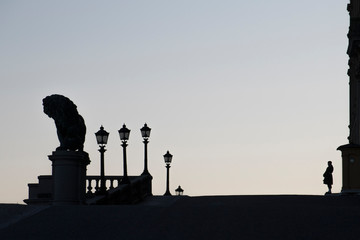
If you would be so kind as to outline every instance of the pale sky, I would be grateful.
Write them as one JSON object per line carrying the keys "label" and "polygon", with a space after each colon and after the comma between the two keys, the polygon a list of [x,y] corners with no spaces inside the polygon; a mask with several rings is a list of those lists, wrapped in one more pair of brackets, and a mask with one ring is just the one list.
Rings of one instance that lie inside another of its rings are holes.
{"label": "pale sky", "polygon": [[87,126],[85,149],[90,155],[89,175],[99,175],[100,158],[94,134],[102,124],[110,134],[105,159],[106,175],[122,175],[122,147],[117,131],[125,123],[131,131],[128,149],[128,175],[139,175],[143,170],[143,146],[140,129],[146,122],[152,129],[149,146],[149,170],[153,177],[153,194],[164,195],[166,171],[163,156],[168,149],[174,156],[170,171],[170,189],[173,194],[178,185],[182,186],[184,193],[191,196],[207,195],[276,194],[324,194],[328,189],[322,182],[328,160],[334,161],[334,192],[341,191],[341,154],[335,148],[347,143],[348,121],[347,35],[349,20],[345,0],[304,0],[300,1],[278,0],[178,0],[58,1],[36,0],[31,1],[1,0],[0,5],[0,99],[2,132],[0,158],[0,202],[21,202],[28,197],[28,183],[37,183],[37,176],[51,174],[51,163],[47,157],[59,145],[54,122],[43,113],[42,98],[52,94],[63,94],[75,103]]}

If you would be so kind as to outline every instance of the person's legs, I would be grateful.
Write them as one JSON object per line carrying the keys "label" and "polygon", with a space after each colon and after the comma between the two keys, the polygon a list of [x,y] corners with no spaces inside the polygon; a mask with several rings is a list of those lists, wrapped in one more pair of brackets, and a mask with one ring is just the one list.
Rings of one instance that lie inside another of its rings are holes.
{"label": "person's legs", "polygon": [[328,193],[331,193],[331,190],[332,186],[333,185],[329,184],[327,185],[329,190]]}

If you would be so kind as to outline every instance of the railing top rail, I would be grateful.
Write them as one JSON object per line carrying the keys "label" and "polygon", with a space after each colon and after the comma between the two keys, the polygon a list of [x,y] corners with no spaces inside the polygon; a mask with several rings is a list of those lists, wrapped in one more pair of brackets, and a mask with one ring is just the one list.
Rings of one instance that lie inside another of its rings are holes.
{"label": "railing top rail", "polygon": [[[121,178],[124,176],[117,175],[119,176],[112,175],[108,176],[110,175],[106,175],[105,178]],[[98,175],[87,175],[86,178],[100,178],[100,176]]]}

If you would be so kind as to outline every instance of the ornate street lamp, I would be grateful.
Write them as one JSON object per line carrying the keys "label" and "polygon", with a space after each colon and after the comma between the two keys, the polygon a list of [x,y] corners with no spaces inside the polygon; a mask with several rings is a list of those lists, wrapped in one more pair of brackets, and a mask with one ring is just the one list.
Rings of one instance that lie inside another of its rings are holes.
{"label": "ornate street lamp", "polygon": [[126,156],[126,152],[127,142],[129,138],[130,130],[126,128],[126,126],[124,123],[123,126],[120,130],[118,130],[120,138],[122,142],[123,152],[123,172],[124,170],[123,177],[121,183],[122,184],[126,184],[130,183],[127,173],[127,167]]}
{"label": "ornate street lamp", "polygon": [[176,192],[178,196],[183,195],[184,190],[182,189],[180,185],[179,186],[175,191]]}
{"label": "ornate street lamp", "polygon": [[101,126],[99,131],[95,133],[97,142],[100,148],[98,151],[100,152],[101,159],[100,160],[100,189],[99,193],[101,194],[105,194],[106,192],[106,188],[104,164],[104,152],[106,151],[105,146],[107,143],[109,134],[108,132],[104,130],[103,126]]}
{"label": "ornate street lamp", "polygon": [[167,153],[164,155],[163,155],[166,166],[167,172],[166,190],[166,191],[164,195],[165,196],[171,196],[171,194],[169,190],[169,172],[170,166],[172,159],[173,155],[170,154],[168,150]]}
{"label": "ornate street lamp", "polygon": [[151,128],[148,127],[146,123],[145,123],[143,127],[139,130],[141,130],[141,134],[144,140],[143,142],[144,144],[144,170],[142,174],[140,175],[149,175],[148,169],[148,165],[147,150],[148,139],[150,136]]}

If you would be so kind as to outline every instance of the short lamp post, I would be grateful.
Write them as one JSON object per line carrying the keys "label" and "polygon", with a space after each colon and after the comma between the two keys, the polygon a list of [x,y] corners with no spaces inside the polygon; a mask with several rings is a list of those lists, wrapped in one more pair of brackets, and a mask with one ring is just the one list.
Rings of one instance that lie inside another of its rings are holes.
{"label": "short lamp post", "polygon": [[126,126],[124,123],[123,126],[120,130],[118,130],[120,138],[122,142],[123,152],[123,177],[121,183],[122,184],[126,184],[130,183],[129,178],[127,172],[127,165],[126,152],[127,142],[129,138],[130,130],[126,128]]}
{"label": "short lamp post", "polygon": [[146,123],[145,123],[143,127],[139,130],[141,130],[141,134],[144,140],[143,142],[144,144],[144,170],[142,174],[140,175],[149,175],[148,166],[147,149],[147,145],[149,141],[148,139],[150,136],[151,128],[148,127]]}
{"label": "short lamp post", "polygon": [[105,194],[106,192],[105,172],[104,167],[104,156],[105,150],[106,152],[105,146],[107,143],[109,134],[108,132],[104,130],[103,126],[101,126],[99,131],[95,133],[97,142],[100,148],[99,150],[100,154],[100,179],[101,181],[99,194]]}
{"label": "short lamp post", "polygon": [[168,150],[167,153],[164,155],[163,155],[166,166],[167,172],[166,189],[166,191],[164,195],[165,196],[171,196],[171,194],[169,190],[169,172],[170,166],[172,159],[173,155],[170,154]]}
{"label": "short lamp post", "polygon": [[182,189],[180,185],[179,186],[175,191],[178,196],[183,195],[184,190]]}

